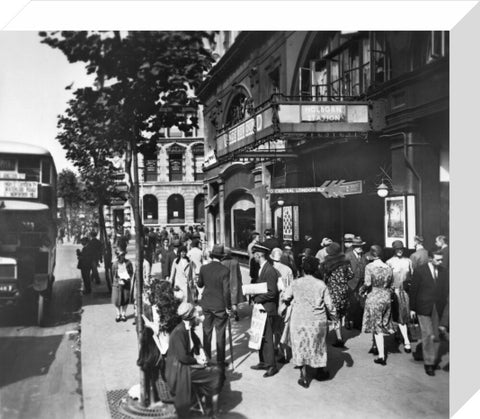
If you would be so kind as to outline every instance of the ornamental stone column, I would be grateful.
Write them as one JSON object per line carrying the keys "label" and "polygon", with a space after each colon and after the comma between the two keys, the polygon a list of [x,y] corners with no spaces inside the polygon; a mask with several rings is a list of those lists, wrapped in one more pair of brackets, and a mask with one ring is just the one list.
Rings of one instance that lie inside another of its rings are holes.
{"label": "ornamental stone column", "polygon": [[222,180],[220,184],[219,182],[219,213],[220,229],[219,227],[220,233],[220,242],[221,244],[225,244],[225,218],[224,197],[225,194],[224,189],[224,183]]}

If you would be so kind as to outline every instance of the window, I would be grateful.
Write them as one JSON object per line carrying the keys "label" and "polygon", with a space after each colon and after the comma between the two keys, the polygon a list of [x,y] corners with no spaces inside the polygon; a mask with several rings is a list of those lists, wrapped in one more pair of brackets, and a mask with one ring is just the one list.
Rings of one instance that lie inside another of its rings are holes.
{"label": "window", "polygon": [[40,182],[40,159],[37,157],[22,157],[18,159],[18,173],[25,173],[25,181],[33,181]]}
{"label": "window", "polygon": [[204,158],[204,148],[202,144],[198,144],[192,147],[193,163],[194,180],[203,180],[204,176],[203,170]]}
{"label": "window", "polygon": [[225,126],[229,126],[234,125],[244,120],[247,116],[247,108],[249,105],[249,98],[243,93],[238,93],[233,99],[229,107],[227,114]]}
{"label": "window", "polygon": [[449,33],[444,31],[431,31],[429,38],[429,42],[427,52],[427,63],[439,58],[446,56],[449,52],[449,41],[448,37]]}
{"label": "window", "polygon": [[45,160],[42,161],[41,180],[42,178],[41,182],[46,184],[50,184],[51,182],[51,166],[49,161]]}
{"label": "window", "polygon": [[145,195],[143,198],[143,218],[145,224],[158,224],[158,202],[157,198],[153,195]]}
{"label": "window", "polygon": [[183,156],[184,150],[181,146],[177,145],[172,145],[169,150],[169,181],[183,181]]}
{"label": "window", "polygon": [[184,206],[184,200],[183,196],[178,194],[174,194],[169,197],[167,201],[167,211],[168,223],[185,223]]}
{"label": "window", "polygon": [[194,222],[197,223],[204,223],[205,221],[205,198],[203,194],[200,194],[195,197],[194,202]]}

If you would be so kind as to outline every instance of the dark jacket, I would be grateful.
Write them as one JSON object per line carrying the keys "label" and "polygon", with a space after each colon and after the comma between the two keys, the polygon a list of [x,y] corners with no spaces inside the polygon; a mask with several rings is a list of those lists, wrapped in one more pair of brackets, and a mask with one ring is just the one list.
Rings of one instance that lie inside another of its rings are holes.
{"label": "dark jacket", "polygon": [[200,303],[201,307],[205,310],[218,311],[223,311],[228,308],[231,309],[230,278],[230,273],[228,268],[218,261],[215,260],[205,265],[202,265],[199,272],[198,287],[204,287],[204,289]]}
{"label": "dark jacket", "polygon": [[95,239],[97,238],[92,238],[87,244],[85,248],[85,251],[88,256],[87,256],[91,261],[96,263],[100,261],[101,263],[102,259],[102,249],[103,247],[100,241],[101,240]]}
{"label": "dark jacket", "polygon": [[163,246],[159,252],[161,256],[161,260],[162,278],[165,279],[170,276],[170,274],[173,262],[175,260],[176,256],[174,252],[171,248],[167,249],[166,250]]}
{"label": "dark jacket", "polygon": [[221,263],[229,269],[230,290],[231,296],[231,302],[236,305],[246,300],[242,291],[242,277],[240,267],[238,260],[230,256],[225,256]]}
{"label": "dark jacket", "polygon": [[267,293],[256,295],[253,302],[263,304],[265,310],[268,316],[273,316],[277,315],[278,293],[277,282],[279,277],[278,273],[272,265],[267,261],[264,266],[260,268],[260,272],[259,277],[257,283],[267,282]]}
{"label": "dark jacket", "polygon": [[[169,339],[169,345],[166,362],[166,378],[169,389],[174,397],[175,406],[178,412],[185,416],[191,403],[191,374],[190,365],[194,365],[198,363],[193,356],[193,350],[190,351],[189,331],[187,331],[184,323],[182,320],[171,333]],[[190,333],[194,344],[194,348],[199,344],[199,340],[195,333]]]}
{"label": "dark jacket", "polygon": [[348,283],[349,287],[353,290],[362,285],[364,280],[365,270],[366,264],[367,264],[365,256],[361,255],[359,259],[354,252],[346,252],[345,257],[350,263],[354,276]]}
{"label": "dark jacket", "polygon": [[410,290],[409,294],[410,298],[410,308],[417,313],[417,315],[431,316],[435,305],[440,319],[442,315],[447,302],[449,289],[448,274],[446,270],[441,267],[438,268],[438,277],[435,283],[428,264],[419,267],[414,271]]}

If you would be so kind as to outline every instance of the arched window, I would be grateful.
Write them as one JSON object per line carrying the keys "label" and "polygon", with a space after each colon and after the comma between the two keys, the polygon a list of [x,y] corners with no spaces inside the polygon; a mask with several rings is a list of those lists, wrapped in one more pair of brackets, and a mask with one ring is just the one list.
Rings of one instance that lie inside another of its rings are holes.
{"label": "arched window", "polygon": [[143,218],[145,224],[158,224],[158,202],[157,198],[153,195],[145,195],[143,198]]}
{"label": "arched window", "polygon": [[194,222],[197,223],[204,223],[205,221],[205,198],[203,194],[200,194],[195,197],[194,202]]}
{"label": "arched window", "polygon": [[244,92],[238,92],[234,97],[230,103],[228,110],[226,115],[225,126],[230,126],[240,122],[247,118],[252,111],[253,104],[252,99],[247,96]]}
{"label": "arched window", "polygon": [[167,201],[167,211],[168,223],[185,223],[184,199],[182,195],[178,194],[174,194],[169,197]]}

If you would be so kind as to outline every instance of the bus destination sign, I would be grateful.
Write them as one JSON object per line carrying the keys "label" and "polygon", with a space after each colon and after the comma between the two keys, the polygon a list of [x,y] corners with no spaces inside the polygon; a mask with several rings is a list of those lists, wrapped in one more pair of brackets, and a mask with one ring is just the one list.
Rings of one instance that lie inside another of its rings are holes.
{"label": "bus destination sign", "polygon": [[27,181],[9,180],[0,180],[0,197],[5,198],[31,198],[35,199],[38,198],[38,182]]}

